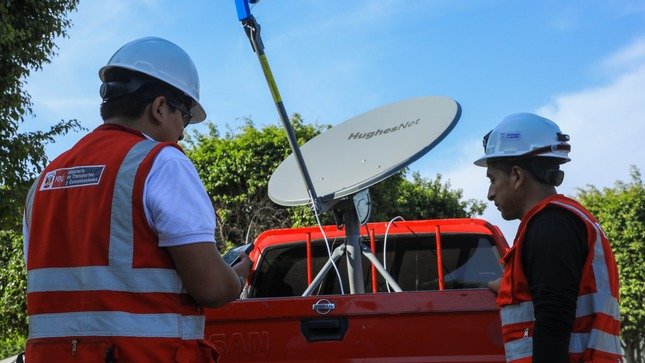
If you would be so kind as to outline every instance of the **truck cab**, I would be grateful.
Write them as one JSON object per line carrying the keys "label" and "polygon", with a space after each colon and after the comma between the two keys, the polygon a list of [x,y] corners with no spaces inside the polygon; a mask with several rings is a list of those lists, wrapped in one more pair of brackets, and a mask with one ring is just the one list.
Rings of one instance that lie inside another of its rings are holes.
{"label": "truck cab", "polygon": [[[494,294],[488,287],[488,282],[501,277],[503,269],[499,260],[509,247],[498,228],[480,219],[465,218],[367,223],[360,228],[362,274],[364,283],[359,293],[350,293],[345,249],[345,231],[339,226],[312,227],[269,230],[256,237],[251,255],[254,265],[242,298],[217,309],[206,309],[206,339],[218,348],[222,362],[504,362],[504,355],[499,316]],[[331,265],[330,256],[339,257]]]}

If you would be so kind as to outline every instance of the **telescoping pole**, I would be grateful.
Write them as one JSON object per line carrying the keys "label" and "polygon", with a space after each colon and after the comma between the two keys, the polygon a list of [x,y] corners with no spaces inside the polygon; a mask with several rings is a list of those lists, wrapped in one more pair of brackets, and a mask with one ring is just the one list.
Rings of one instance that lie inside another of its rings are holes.
{"label": "telescoping pole", "polygon": [[321,213],[325,211],[326,207],[324,203],[320,201],[316,193],[310,176],[305,163],[287,113],[265,54],[263,45],[260,34],[260,26],[250,12],[249,6],[249,2],[253,4],[259,0],[235,0],[238,16],[249,39],[253,50],[257,55],[263,72],[275,104],[282,123],[286,131],[289,143],[297,162],[300,172],[310,196],[314,208],[317,213]]}

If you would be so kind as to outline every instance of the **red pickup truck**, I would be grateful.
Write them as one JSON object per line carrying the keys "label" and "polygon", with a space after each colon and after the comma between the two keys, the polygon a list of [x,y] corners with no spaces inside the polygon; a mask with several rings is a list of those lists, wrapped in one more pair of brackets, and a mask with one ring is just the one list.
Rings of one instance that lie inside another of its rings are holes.
{"label": "red pickup truck", "polygon": [[504,362],[504,355],[499,316],[494,294],[487,287],[487,282],[499,278],[503,272],[499,257],[509,248],[498,228],[480,219],[433,220],[369,223],[360,227],[361,241],[366,257],[376,258],[387,273],[379,273],[369,258],[362,258],[364,293],[348,293],[347,263],[341,258],[325,275],[317,276],[328,262],[330,253],[345,242],[344,229],[332,226],[316,227],[270,230],[257,237],[251,256],[254,266],[242,299],[217,309],[207,309],[206,338],[219,348],[221,362]]}

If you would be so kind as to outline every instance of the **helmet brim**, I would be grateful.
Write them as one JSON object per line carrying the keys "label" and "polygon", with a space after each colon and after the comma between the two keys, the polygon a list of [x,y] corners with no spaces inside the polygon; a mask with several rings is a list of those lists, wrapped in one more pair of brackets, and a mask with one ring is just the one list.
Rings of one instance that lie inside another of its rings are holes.
{"label": "helmet brim", "polygon": [[509,161],[514,160],[518,160],[532,158],[547,158],[558,159],[560,164],[564,164],[572,160],[568,157],[564,157],[558,153],[548,153],[544,154],[534,155],[526,157],[522,155],[517,156],[501,155],[497,155],[493,154],[484,156],[478,159],[473,164],[480,167],[487,167],[490,160],[494,161],[501,160],[499,161],[507,160]]}
{"label": "helmet brim", "polygon": [[199,102],[193,99],[194,103],[195,102],[193,107],[191,108],[191,112],[193,116],[189,124],[195,124],[200,123],[206,119],[206,115],[205,111]]}

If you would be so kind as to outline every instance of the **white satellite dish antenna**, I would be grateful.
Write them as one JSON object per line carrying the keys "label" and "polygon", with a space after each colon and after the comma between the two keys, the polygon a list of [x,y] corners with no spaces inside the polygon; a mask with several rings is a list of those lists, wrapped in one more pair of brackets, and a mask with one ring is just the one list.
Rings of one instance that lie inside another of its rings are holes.
{"label": "white satellite dish antenna", "polygon": [[[312,196],[317,197],[315,208],[316,212],[333,206],[335,211],[341,210],[346,231],[346,243],[335,251],[303,295],[309,295],[320,282],[333,264],[342,254],[346,255],[351,293],[364,293],[364,285],[362,273],[361,253],[367,257],[396,291],[402,290],[367,247],[360,243],[360,224],[367,222],[370,206],[369,195],[366,189],[394,174],[431,150],[454,128],[460,116],[460,105],[450,98],[438,96],[428,96],[403,101],[378,108],[350,119],[322,133],[295,150],[301,152],[303,165],[299,164],[298,159],[292,154],[281,163],[271,176],[268,187],[269,197],[279,205],[292,206],[310,203]],[[301,170],[308,170],[313,190],[308,189]]]}
{"label": "white satellite dish antenna", "polygon": [[[457,102],[447,97],[432,96],[411,99],[381,107],[352,118],[320,134],[303,145],[300,149],[317,195],[326,203],[355,193],[379,182],[392,175],[424,155],[441,141],[454,127],[460,117],[460,108]],[[307,204],[311,201],[300,173],[296,159],[292,153],[278,167],[271,176],[268,187],[268,195],[277,204],[288,206]]]}

